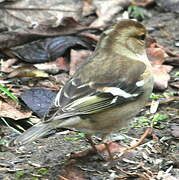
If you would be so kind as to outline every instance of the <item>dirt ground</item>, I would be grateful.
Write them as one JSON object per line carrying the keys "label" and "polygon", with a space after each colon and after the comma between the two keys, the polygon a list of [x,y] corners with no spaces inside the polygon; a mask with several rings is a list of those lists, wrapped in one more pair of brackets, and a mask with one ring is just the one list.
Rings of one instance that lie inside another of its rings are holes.
{"label": "dirt ground", "polygon": [[[66,180],[80,180],[125,179],[161,179],[172,180],[179,179],[179,140],[171,135],[171,126],[179,123],[179,119],[174,118],[178,116],[179,102],[171,102],[159,106],[158,113],[169,116],[168,118],[159,122],[151,135],[147,137],[143,145],[124,154],[112,162],[102,160],[93,152],[81,133],[67,130],[61,131],[52,136],[38,140],[37,141],[22,147],[14,147],[10,148],[2,147],[0,154],[0,179],[6,180],[13,179],[37,180],[44,179],[55,180],[59,179]],[[150,34],[152,36],[163,46],[174,50],[179,53],[179,49],[174,44],[174,37],[179,37],[179,15],[172,13],[163,13],[150,10],[151,18],[143,21],[147,28],[154,28]],[[132,122],[130,127],[122,130],[118,133],[112,136],[113,143],[110,144],[113,152],[118,155],[123,148],[123,147],[130,145],[130,142],[139,139],[140,135],[144,132],[145,128],[140,127],[140,122],[137,124]],[[13,139],[14,132],[5,127],[3,131],[5,132],[7,141]],[[149,116],[149,110],[147,106],[138,116]],[[100,139],[95,138],[95,141],[100,144]],[[106,152],[102,152],[103,156],[108,157]],[[102,145],[98,148],[103,149]]]}

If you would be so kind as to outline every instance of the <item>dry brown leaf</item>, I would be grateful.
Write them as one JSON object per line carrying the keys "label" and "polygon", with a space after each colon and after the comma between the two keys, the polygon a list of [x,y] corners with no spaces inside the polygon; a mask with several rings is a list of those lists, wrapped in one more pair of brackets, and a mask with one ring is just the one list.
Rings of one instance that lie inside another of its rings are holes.
{"label": "dry brown leaf", "polygon": [[115,19],[114,16],[120,12],[126,7],[130,4],[130,0],[106,0],[101,3],[101,0],[96,0],[92,2],[96,8],[96,13],[98,16],[98,17],[91,25],[91,27],[101,27],[106,26],[106,25],[109,21],[110,23]]}
{"label": "dry brown leaf", "polygon": [[60,18],[67,17],[74,17],[78,21],[81,17],[81,11],[83,3],[79,0],[74,1],[74,0],[43,0],[39,1],[33,0],[27,0],[23,1],[15,0],[17,1],[12,0],[14,1],[10,1],[1,4],[2,8],[1,10],[3,15],[1,15],[1,20],[6,24],[9,26],[25,27],[34,26],[40,24],[48,24],[49,26],[53,26],[58,25]]}
{"label": "dry brown leaf", "polygon": [[36,69],[34,66],[27,65],[17,68],[13,71],[7,76],[8,78],[27,77],[48,77],[48,74],[45,72],[41,70]]}
{"label": "dry brown leaf", "polygon": [[142,7],[146,7],[151,5],[155,3],[155,0],[144,0],[140,2],[135,2],[135,1],[131,3],[133,5]]}
{"label": "dry brown leaf", "polygon": [[163,90],[167,88],[168,87],[168,83],[170,79],[170,75],[168,74],[173,68],[172,66],[166,65],[153,65],[154,83],[155,81],[154,87],[158,89]]}
{"label": "dry brown leaf", "polygon": [[60,175],[59,178],[59,180],[73,180],[71,179],[76,180],[86,180],[84,171],[79,168],[76,167],[71,165],[72,166],[65,167],[62,173],[63,175],[64,176]]}
{"label": "dry brown leaf", "polygon": [[83,12],[82,10],[83,14],[82,12],[83,16],[86,16],[93,13],[94,9],[95,9],[93,5],[92,4],[92,0],[83,0]]}
{"label": "dry brown leaf", "polygon": [[73,75],[80,64],[86,60],[92,53],[91,51],[87,50],[81,50],[77,51],[75,50],[71,50],[71,55],[70,70],[70,75]]}
{"label": "dry brown leaf", "polygon": [[5,61],[1,62],[1,66],[0,69],[3,73],[4,72],[8,73],[13,71],[13,70],[10,66],[14,64],[16,61],[17,63],[17,59],[12,58],[14,59],[9,59]]}
{"label": "dry brown leaf", "polygon": [[10,118],[16,120],[23,119],[31,117],[31,112],[29,112],[18,109],[18,104],[17,107],[9,104],[0,99],[0,117],[5,117]]}
{"label": "dry brown leaf", "polygon": [[[81,158],[84,158],[85,156],[89,156],[93,153],[94,153],[95,150],[92,148],[88,148],[90,149],[81,150],[83,151],[74,152],[70,157],[70,159],[74,159],[77,160]],[[114,142],[108,142],[108,146],[110,150],[111,153],[118,153],[124,150],[126,147],[118,143]],[[108,158],[109,156],[109,155],[106,149],[106,148],[105,144],[97,144],[99,145],[95,145],[97,150],[101,153],[107,156]]]}
{"label": "dry brown leaf", "polygon": [[37,40],[41,39],[43,37],[53,37],[65,35],[70,35],[83,32],[83,31],[90,30],[99,30],[96,28],[91,28],[84,26],[81,25],[71,17],[67,17],[67,18],[62,19],[60,24],[56,27],[52,27],[45,25],[40,25],[35,28],[31,29],[31,28],[20,29],[17,31],[12,31],[2,32],[0,38],[0,45],[1,49],[10,48],[14,47]]}
{"label": "dry brown leaf", "polygon": [[170,76],[169,73],[173,68],[172,66],[168,65],[163,65],[163,64],[168,56],[163,48],[158,46],[157,43],[154,42],[149,45],[148,46],[147,51],[147,55],[151,63],[153,68],[154,80],[155,84],[154,85],[155,88],[162,90],[166,89],[168,86],[168,81],[170,80]]}
{"label": "dry brown leaf", "polygon": [[57,67],[61,70],[67,71],[71,70],[70,69],[69,63],[67,59],[63,57],[61,57],[57,59],[56,62]]}
{"label": "dry brown leaf", "polygon": [[150,61],[152,65],[159,65],[163,64],[168,56],[165,52],[165,50],[161,48],[160,48],[155,44],[157,43],[152,43],[148,49],[147,47],[147,54]]}
{"label": "dry brown leaf", "polygon": [[48,62],[44,63],[34,64],[33,67],[34,65],[37,69],[42,70],[51,74],[57,74],[58,73],[60,69],[59,70],[58,63],[55,61],[51,61],[53,62]]}

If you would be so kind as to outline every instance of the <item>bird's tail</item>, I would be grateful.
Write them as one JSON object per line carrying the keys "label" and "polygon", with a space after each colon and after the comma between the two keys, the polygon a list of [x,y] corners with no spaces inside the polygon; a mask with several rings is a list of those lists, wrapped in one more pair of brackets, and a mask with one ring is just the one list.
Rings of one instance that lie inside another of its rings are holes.
{"label": "bird's tail", "polygon": [[17,145],[23,145],[35,140],[41,137],[45,134],[51,130],[55,128],[55,126],[54,122],[50,121],[52,122],[40,123],[39,123],[30,128],[17,137],[16,139],[9,143],[11,144],[8,145],[12,146]]}

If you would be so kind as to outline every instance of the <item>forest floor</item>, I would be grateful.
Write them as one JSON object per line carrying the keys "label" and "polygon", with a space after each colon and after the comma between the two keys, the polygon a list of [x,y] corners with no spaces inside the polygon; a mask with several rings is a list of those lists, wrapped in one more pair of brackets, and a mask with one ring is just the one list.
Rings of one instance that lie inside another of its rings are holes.
{"label": "forest floor", "polygon": [[[179,105],[179,101],[170,101],[159,105],[157,113],[154,115],[149,114],[149,107],[145,107],[142,111],[131,123],[129,127],[120,131],[112,136],[111,148],[114,154],[119,154],[122,149],[126,146],[128,146],[142,135],[146,128],[147,127],[143,127],[143,123],[149,123],[149,120],[154,119],[155,115],[155,124],[152,134],[147,137],[142,145],[135,149],[123,154],[123,155],[112,162],[102,160],[92,151],[90,146],[85,140],[82,133],[68,130],[61,130],[52,136],[38,140],[30,144],[20,147],[5,147],[1,149],[0,156],[0,179],[6,180],[17,179],[36,180],[45,179],[54,180],[58,179],[67,180],[80,180],[125,179],[160,179],[172,180],[179,179],[179,140],[173,134],[173,127],[176,128],[179,123],[179,117],[178,113]],[[155,30],[150,32],[150,35],[156,39],[159,44],[166,48],[179,52],[172,37],[179,37],[179,15],[170,12],[166,13],[158,12],[152,9],[148,11],[153,15],[149,18],[144,20],[143,23],[149,28],[155,27]],[[7,140],[12,139],[13,132],[7,127],[4,127],[3,131]],[[166,93],[176,92],[169,85],[169,88],[162,92],[157,92],[158,95],[162,95]],[[171,77],[179,70],[176,66],[173,71],[170,73]],[[102,154],[107,159],[108,157],[107,153],[101,150]],[[95,138],[96,143],[101,144],[100,138]],[[98,149],[103,149],[103,145],[99,145]]]}

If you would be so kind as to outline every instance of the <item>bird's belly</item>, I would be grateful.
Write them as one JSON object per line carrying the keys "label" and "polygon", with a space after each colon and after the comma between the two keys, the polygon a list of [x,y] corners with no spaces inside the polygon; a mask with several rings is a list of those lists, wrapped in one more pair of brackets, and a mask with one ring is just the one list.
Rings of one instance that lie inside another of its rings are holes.
{"label": "bird's belly", "polygon": [[93,123],[92,124],[92,131],[97,132],[105,133],[109,133],[112,131],[119,130],[124,127],[128,126],[129,123],[132,118],[133,117],[139,112],[141,108],[139,107],[135,107],[135,104],[132,103],[131,102],[126,110],[126,105],[119,107],[113,108],[106,111],[105,112],[105,113],[102,112],[95,115],[91,117]]}

